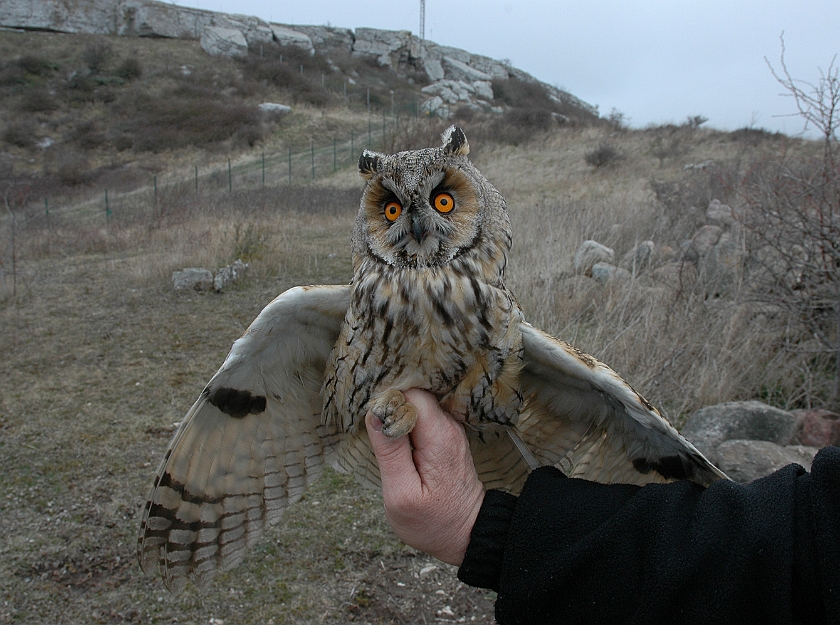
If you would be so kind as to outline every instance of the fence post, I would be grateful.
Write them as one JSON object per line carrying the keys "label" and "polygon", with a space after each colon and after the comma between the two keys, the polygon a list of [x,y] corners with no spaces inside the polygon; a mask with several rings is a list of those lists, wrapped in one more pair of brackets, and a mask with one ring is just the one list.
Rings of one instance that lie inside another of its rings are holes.
{"label": "fence post", "polygon": [[229,157],[228,161],[229,187],[229,192],[232,192],[232,178],[231,161]]}
{"label": "fence post", "polygon": [[265,184],[265,154],[263,150],[262,155],[262,185],[264,188]]}

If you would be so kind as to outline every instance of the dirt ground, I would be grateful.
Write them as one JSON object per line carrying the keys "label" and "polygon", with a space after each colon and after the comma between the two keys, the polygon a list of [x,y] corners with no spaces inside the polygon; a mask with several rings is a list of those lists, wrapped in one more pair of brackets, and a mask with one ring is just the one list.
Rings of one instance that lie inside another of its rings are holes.
{"label": "dirt ground", "polygon": [[[493,594],[464,586],[455,578],[455,570],[399,543],[385,523],[379,493],[360,488],[352,479],[328,471],[275,528],[270,529],[241,566],[216,578],[208,587],[170,596],[159,579],[143,576],[134,553],[140,514],[158,462],[177,424],[238,336],[266,303],[296,281],[254,280],[224,293],[174,293],[165,280],[132,279],[127,256],[99,254],[26,262],[19,268],[17,301],[7,300],[0,308],[0,375],[0,513],[4,530],[0,539],[0,623],[255,623],[493,623]],[[320,280],[347,281],[343,270]]]}

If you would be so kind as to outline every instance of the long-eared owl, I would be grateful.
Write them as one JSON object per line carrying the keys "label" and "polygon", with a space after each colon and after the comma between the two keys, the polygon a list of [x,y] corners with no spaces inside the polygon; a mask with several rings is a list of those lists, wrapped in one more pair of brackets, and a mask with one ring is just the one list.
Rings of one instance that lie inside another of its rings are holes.
{"label": "long-eared owl", "polygon": [[268,524],[277,522],[288,505],[298,500],[325,465],[353,474],[364,484],[379,485],[379,474],[363,423],[367,410],[383,421],[385,434],[398,437],[411,431],[417,416],[401,392],[413,387],[428,389],[466,427],[476,468],[486,487],[518,491],[531,467],[554,464],[568,475],[604,482],[644,483],[686,478],[705,485],[724,477],[647,402],[605,364],[529,325],[504,280],[512,236],[505,200],[468,160],[469,145],[461,128],[450,127],[439,147],[388,155],[364,151],[358,165],[366,181],[352,239],[354,277],[350,285],[295,287],[271,301],[232,348],[224,363],[187,414],[161,462],[144,513],[138,543],[139,562],[147,573],[158,568],[170,590],[181,590],[189,578],[198,583],[236,565]]}

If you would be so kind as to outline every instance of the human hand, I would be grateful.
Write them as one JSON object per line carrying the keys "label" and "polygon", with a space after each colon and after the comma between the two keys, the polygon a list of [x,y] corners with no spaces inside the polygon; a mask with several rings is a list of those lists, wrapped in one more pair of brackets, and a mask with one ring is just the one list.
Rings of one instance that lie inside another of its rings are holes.
{"label": "human hand", "polygon": [[484,488],[475,471],[468,441],[462,425],[441,409],[434,394],[418,389],[410,389],[404,393],[406,400],[417,409],[418,419],[413,431],[407,436],[391,439],[381,432],[382,423],[369,412],[366,417],[367,431],[380,468],[386,518],[398,537],[407,544],[448,563],[461,566],[474,523],[484,498]]}

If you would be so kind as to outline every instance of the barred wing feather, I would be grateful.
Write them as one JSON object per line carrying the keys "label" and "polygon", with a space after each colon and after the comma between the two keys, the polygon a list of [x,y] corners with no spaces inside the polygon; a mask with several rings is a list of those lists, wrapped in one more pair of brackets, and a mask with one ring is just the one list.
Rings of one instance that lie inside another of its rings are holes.
{"label": "barred wing feather", "polygon": [[706,485],[727,476],[713,465],[641,396],[607,366],[588,355],[524,322],[521,324],[525,361],[521,381],[526,404],[516,428],[519,435],[541,464],[557,466],[568,475],[606,483],[617,482],[639,484],[687,479]]}
{"label": "barred wing feather", "polygon": [[178,593],[190,578],[197,584],[205,583],[215,572],[236,566],[267,524],[277,523],[287,506],[300,498],[308,485],[320,475],[324,463],[332,463],[340,434],[321,424],[321,388],[326,361],[337,338],[349,303],[350,286],[297,287],[282,294],[264,309],[242,337],[234,343],[228,357],[187,414],[164,456],[147,502],[138,539],[138,554],[143,571],[151,573],[158,568],[168,588]]}

